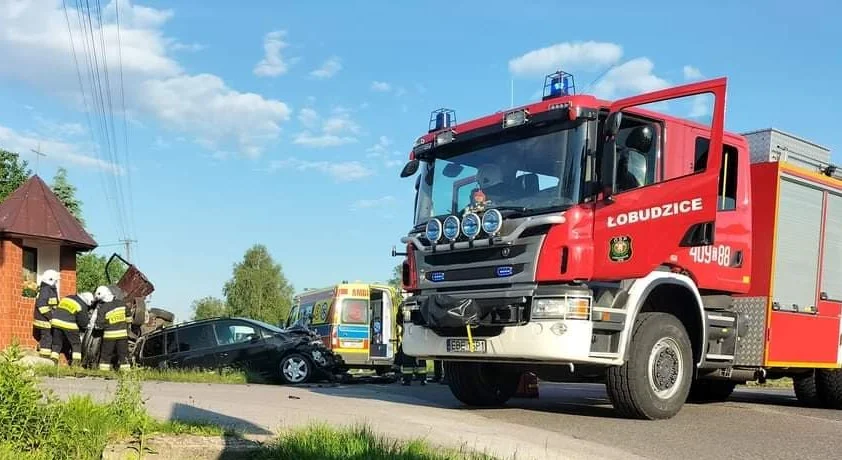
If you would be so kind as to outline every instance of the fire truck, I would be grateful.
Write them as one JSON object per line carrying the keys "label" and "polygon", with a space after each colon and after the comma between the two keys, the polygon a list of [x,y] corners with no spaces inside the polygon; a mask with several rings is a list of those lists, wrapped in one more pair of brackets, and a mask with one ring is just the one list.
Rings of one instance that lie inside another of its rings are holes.
{"label": "fire truck", "polygon": [[[671,419],[687,401],[725,401],[738,384],[790,377],[801,404],[842,409],[842,334],[842,184],[826,148],[773,129],[741,134],[724,132],[726,77],[668,88],[611,102],[576,92],[573,76],[561,71],[546,77],[542,100],[457,124],[454,109],[433,111],[428,132],[417,139],[400,177],[415,177],[415,215],[412,228],[404,238],[403,285],[404,351],[411,356],[441,360],[453,395],[467,406],[503,405],[516,391],[520,376],[530,373],[545,381],[604,382],[611,404],[624,418]],[[706,95],[713,98],[709,124],[667,114],[654,108]]]}

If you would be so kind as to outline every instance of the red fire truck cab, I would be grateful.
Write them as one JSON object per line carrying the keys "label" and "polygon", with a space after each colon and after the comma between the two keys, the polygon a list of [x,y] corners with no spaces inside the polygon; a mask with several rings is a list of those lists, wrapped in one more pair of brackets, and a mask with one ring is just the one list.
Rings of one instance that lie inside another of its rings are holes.
{"label": "red fire truck cab", "polygon": [[[416,195],[414,226],[405,237],[403,328],[402,347],[408,355],[444,361],[445,374],[455,398],[470,406],[500,405],[514,395],[523,372],[535,373],[544,381],[604,381],[615,409],[628,418],[662,419],[674,416],[687,400],[725,400],[739,383],[792,376],[797,396],[805,404],[842,408],[842,343],[839,324],[842,307],[842,180],[836,177],[826,149],[773,130],[738,135],[724,132],[726,78],[721,78],[662,90],[612,102],[571,92],[572,76],[563,72],[549,76],[542,101],[457,124],[453,110],[434,111],[429,132],[418,138],[400,177],[415,176]],[[708,94],[714,99],[710,125],[666,115],[642,106]]]}

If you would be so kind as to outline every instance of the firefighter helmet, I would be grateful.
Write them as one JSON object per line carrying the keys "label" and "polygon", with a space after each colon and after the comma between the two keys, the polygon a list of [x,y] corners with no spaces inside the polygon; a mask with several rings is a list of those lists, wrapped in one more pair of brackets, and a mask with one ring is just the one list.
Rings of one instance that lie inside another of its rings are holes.
{"label": "firefighter helmet", "polygon": [[41,278],[41,282],[54,287],[58,281],[60,276],[58,272],[52,269],[48,269],[42,274]]}
{"label": "firefighter helmet", "polygon": [[108,286],[99,286],[96,290],[94,296],[97,300],[105,302],[109,302],[114,299],[114,295]]}
{"label": "firefighter helmet", "polygon": [[88,292],[83,292],[79,294],[79,297],[89,306],[93,305],[94,300],[94,296],[92,293]]}

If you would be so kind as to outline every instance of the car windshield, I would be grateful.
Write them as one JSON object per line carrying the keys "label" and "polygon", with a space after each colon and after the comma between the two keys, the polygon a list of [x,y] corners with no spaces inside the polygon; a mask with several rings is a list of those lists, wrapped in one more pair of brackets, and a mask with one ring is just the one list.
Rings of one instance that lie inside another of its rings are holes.
{"label": "car windshield", "polygon": [[431,218],[461,213],[467,209],[481,203],[486,207],[515,207],[527,213],[542,210],[568,207],[578,202],[581,171],[581,160],[586,143],[586,124],[580,122],[561,126],[551,131],[513,140],[485,145],[424,161],[418,189],[415,224],[422,224]]}

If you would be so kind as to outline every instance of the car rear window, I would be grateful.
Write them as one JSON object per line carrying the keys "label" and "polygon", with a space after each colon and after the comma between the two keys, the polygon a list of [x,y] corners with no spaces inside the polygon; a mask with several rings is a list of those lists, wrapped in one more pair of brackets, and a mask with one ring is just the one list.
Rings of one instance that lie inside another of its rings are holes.
{"label": "car rear window", "polygon": [[368,324],[369,320],[368,309],[369,311],[369,302],[365,299],[344,299],[342,303],[341,322],[347,324]]}

